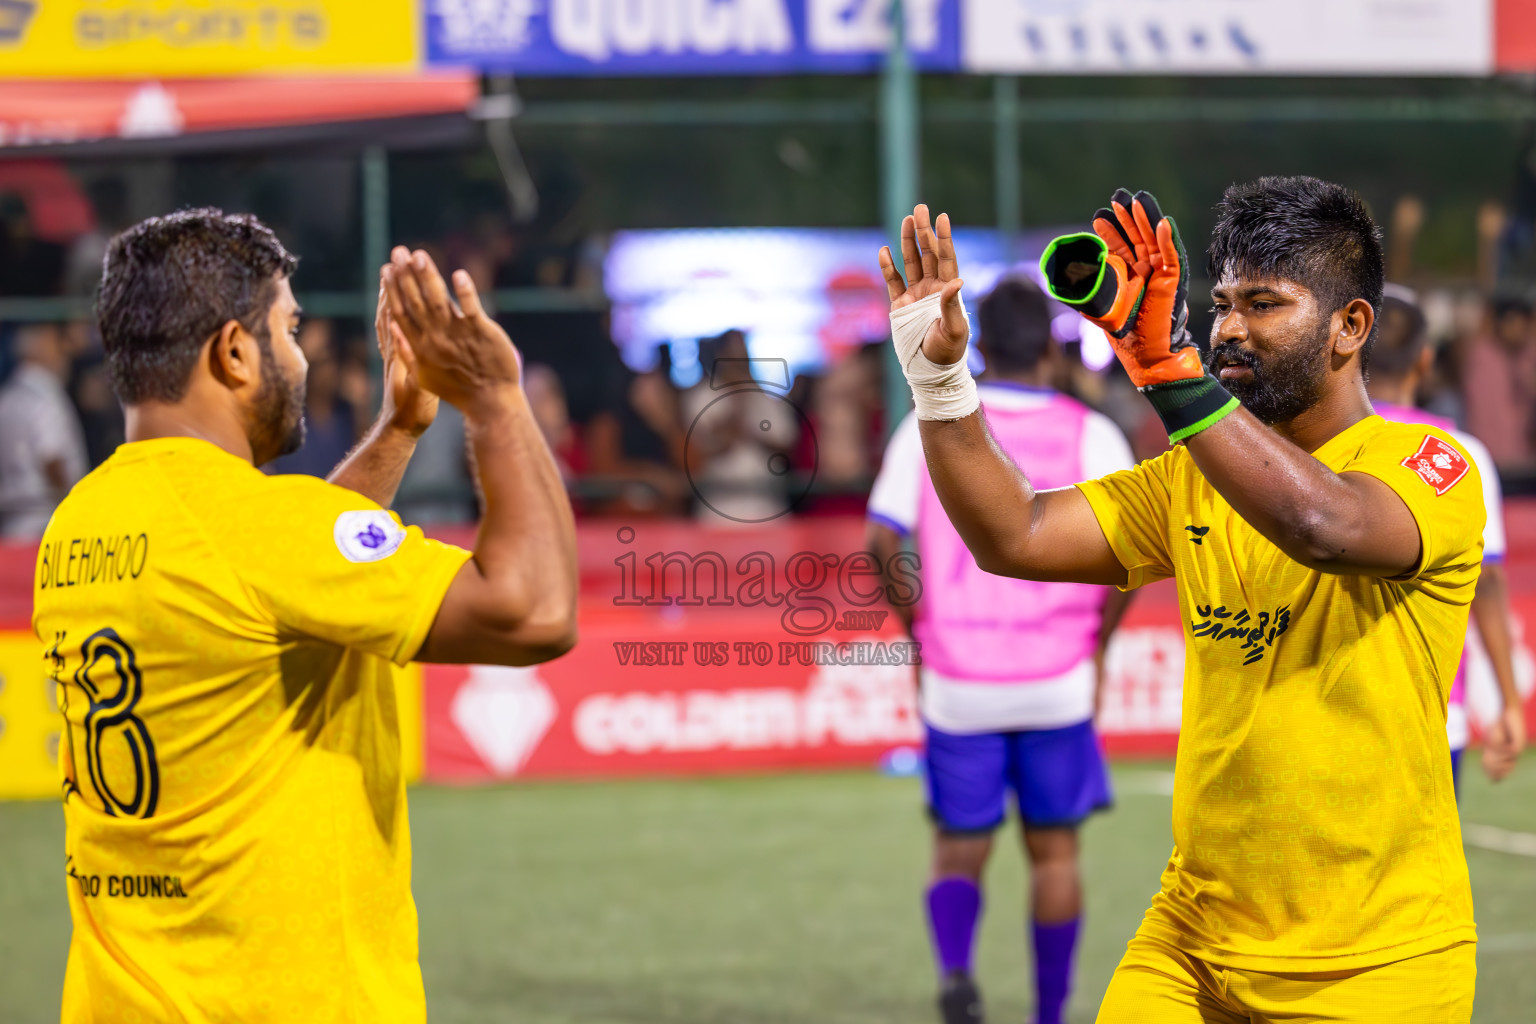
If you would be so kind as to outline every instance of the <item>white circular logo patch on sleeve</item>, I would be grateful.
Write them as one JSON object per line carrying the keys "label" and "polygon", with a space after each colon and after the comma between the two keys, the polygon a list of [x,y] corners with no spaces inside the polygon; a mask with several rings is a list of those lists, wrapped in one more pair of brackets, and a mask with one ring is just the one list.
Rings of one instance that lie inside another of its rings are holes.
{"label": "white circular logo patch on sleeve", "polygon": [[374,509],[342,512],[337,518],[334,529],[334,540],[342,556],[354,563],[366,563],[378,561],[390,556],[398,549],[405,538],[406,532],[387,511]]}

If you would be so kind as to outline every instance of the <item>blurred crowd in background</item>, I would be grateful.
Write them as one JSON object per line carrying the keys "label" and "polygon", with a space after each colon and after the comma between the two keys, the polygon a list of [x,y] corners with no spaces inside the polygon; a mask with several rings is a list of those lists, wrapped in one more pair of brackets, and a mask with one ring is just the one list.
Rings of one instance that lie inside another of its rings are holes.
{"label": "blurred crowd in background", "polygon": [[[888,432],[884,338],[842,349],[817,370],[797,374],[784,396],[801,415],[767,419],[749,402],[699,421],[713,394],[710,376],[681,387],[663,346],[649,368],[627,366],[610,336],[608,316],[600,302],[572,310],[504,313],[500,318],[526,356],[526,393],[583,515],[710,516],[698,497],[700,481],[763,491],[768,507],[792,497],[797,515],[860,512]],[[55,501],[124,440],[123,423],[87,306],[108,238],[136,218],[133,180],[106,173],[78,181],[56,163],[49,188],[10,189],[0,163],[0,311],[9,297],[75,299],[65,315],[8,317],[0,325],[0,529],[7,540],[39,537]],[[1435,360],[1417,395],[1423,408],[1454,421],[1488,445],[1510,491],[1536,491],[1536,323],[1530,277],[1518,263],[1536,235],[1536,211],[1485,204],[1476,214],[1476,274],[1447,280],[1414,267],[1413,256],[1430,200],[1407,195],[1382,212],[1391,279],[1415,287],[1426,316]],[[400,240],[427,248],[445,266],[466,268],[484,291],[537,288],[600,296],[604,237],[565,228],[558,194],[537,223],[519,224],[489,200],[444,232],[421,227]],[[356,316],[309,316],[299,339],[309,362],[306,446],[267,469],[325,476],[361,437],[379,404],[379,370],[369,325],[361,309]],[[221,197],[226,207],[256,209],[303,259],[295,291],[354,288],[360,256],[318,186],[312,190]],[[459,419],[446,406],[407,475],[397,507],[408,522],[470,522],[477,514]],[[1077,339],[1068,339],[1051,358],[1055,385],[1115,419],[1144,459],[1167,446],[1161,427],[1114,361],[1097,371],[1085,365]],[[731,331],[698,341],[699,363],[758,355],[748,333]]]}

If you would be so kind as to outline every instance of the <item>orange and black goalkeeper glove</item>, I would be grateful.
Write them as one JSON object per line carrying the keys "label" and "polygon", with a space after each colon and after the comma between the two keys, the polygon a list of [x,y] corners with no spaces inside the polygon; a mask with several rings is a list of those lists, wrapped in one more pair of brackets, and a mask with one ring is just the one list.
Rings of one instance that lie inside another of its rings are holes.
{"label": "orange and black goalkeeper glove", "polygon": [[1204,368],[1200,354],[1187,329],[1188,264],[1174,219],[1163,216],[1154,196],[1144,191],[1133,196],[1122,188],[1112,196],[1110,206],[1095,213],[1092,233],[1076,233],[1052,240],[1041,259],[1041,267],[1048,290],[1058,300],[1080,311],[1088,320],[1105,331],[1128,374],[1163,419],[1171,441],[1178,442],[1220,420],[1238,407],[1238,402]]}

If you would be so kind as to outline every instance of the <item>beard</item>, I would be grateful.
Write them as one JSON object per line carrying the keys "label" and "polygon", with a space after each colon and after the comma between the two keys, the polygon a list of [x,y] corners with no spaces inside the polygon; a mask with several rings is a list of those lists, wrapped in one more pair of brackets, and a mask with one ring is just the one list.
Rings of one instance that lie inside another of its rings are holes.
{"label": "beard", "polygon": [[257,337],[261,352],[262,370],[262,383],[254,399],[252,411],[254,421],[251,439],[253,451],[263,455],[262,463],[299,450],[305,441],[306,429],[304,418],[306,383],[302,376],[296,381],[288,380],[274,357],[269,334],[264,325]]}
{"label": "beard", "polygon": [[1232,340],[1212,347],[1206,363],[1208,372],[1218,376],[1223,359],[1229,365],[1243,365],[1251,371],[1251,378],[1221,380],[1223,387],[1257,418],[1267,425],[1288,422],[1316,404],[1322,395],[1330,353],[1327,342],[1331,332],[1331,318],[1321,318],[1310,339],[1275,351],[1264,360]]}

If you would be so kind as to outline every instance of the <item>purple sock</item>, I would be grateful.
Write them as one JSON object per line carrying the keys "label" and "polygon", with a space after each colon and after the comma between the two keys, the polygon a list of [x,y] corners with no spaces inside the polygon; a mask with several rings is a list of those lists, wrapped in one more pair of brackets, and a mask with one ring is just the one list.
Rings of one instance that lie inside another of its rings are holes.
{"label": "purple sock", "polygon": [[949,877],[935,882],[927,891],[927,907],[936,960],[941,976],[946,976],[956,971],[970,972],[973,941],[981,907],[981,894],[978,886],[967,878]]}
{"label": "purple sock", "polygon": [[1073,956],[1081,918],[1048,925],[1037,921],[1032,922],[1037,997],[1036,1024],[1061,1024],[1063,1010],[1070,990],[1073,964]]}

